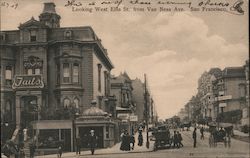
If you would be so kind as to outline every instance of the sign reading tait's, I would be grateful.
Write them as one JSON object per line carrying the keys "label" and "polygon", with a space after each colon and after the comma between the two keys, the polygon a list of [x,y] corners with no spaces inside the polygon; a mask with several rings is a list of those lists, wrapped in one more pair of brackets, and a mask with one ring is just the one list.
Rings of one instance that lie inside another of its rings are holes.
{"label": "sign reading tait's", "polygon": [[40,75],[17,75],[16,77],[15,75],[14,81],[12,87],[13,89],[26,88],[42,88],[44,87],[44,83],[42,79],[42,76]]}

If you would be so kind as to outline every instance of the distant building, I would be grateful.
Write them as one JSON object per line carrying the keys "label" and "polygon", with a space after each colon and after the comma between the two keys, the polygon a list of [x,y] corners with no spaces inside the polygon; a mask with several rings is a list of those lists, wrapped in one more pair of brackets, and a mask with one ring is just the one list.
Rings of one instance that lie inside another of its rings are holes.
{"label": "distant building", "polygon": [[187,111],[183,108],[182,107],[177,116],[179,117],[181,121],[189,121],[187,120],[183,120],[185,119],[189,116],[188,115]]}
{"label": "distant building", "polygon": [[135,115],[135,105],[133,101],[132,90],[133,92],[132,82],[130,78],[126,72],[125,72],[123,73],[122,73],[118,76],[117,77],[113,76],[110,81],[111,83],[111,90],[110,92],[111,96],[115,96],[116,100],[116,110],[115,108],[116,117],[121,120],[121,124],[119,125],[120,131],[121,133],[121,130],[126,129],[129,131],[131,131],[130,116]]}
{"label": "distant building", "polygon": [[246,100],[246,104],[244,108],[243,107],[242,116],[242,125],[249,125],[250,108],[249,101],[249,60],[247,60],[244,66],[246,80],[245,85],[246,83],[246,94],[245,96]]}
{"label": "distant building", "polygon": [[215,97],[213,93],[213,87],[212,83],[220,76],[221,76],[221,70],[218,68],[212,68],[208,71],[210,72],[204,72],[201,76],[198,81],[198,95],[200,96],[201,100],[200,99],[201,105],[201,110],[203,117],[206,121],[211,121],[216,119],[216,114],[213,103]]}
{"label": "distant building", "polygon": [[141,122],[145,121],[144,120],[144,113],[145,99],[144,94],[145,88],[144,84],[140,79],[136,78],[135,80],[132,80],[132,85],[134,89],[133,89],[132,93],[134,102],[136,106],[136,110],[135,112],[138,117],[138,121]]}
{"label": "distant building", "polygon": [[226,122],[239,123],[242,117],[242,109],[245,107],[246,103],[245,97],[246,93],[246,86],[245,82],[246,82],[245,72],[243,67],[226,67],[222,72],[222,76],[220,77],[213,83],[214,87],[215,100],[214,105],[217,110],[217,120],[222,122]]}

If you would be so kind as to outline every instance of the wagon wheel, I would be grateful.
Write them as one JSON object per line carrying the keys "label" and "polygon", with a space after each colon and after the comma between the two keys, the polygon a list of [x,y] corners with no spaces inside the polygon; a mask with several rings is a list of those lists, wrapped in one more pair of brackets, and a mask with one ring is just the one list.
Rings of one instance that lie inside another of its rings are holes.
{"label": "wagon wheel", "polygon": [[156,151],[158,150],[158,145],[157,141],[155,141],[153,150]]}

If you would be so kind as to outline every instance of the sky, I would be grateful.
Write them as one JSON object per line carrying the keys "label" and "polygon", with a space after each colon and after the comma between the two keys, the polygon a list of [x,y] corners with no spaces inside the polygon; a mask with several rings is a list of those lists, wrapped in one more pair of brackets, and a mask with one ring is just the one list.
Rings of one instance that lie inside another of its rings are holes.
{"label": "sky", "polygon": [[[197,91],[198,84],[198,80],[202,73],[213,67],[218,67],[222,69],[230,66],[242,66],[248,58],[249,47],[248,34],[248,0],[244,0],[243,9],[245,11],[244,15],[235,15],[224,12],[192,12],[188,11],[180,12],[157,12],[153,13],[145,12],[94,12],[90,13],[86,12],[72,12],[71,8],[65,6],[66,0],[54,0],[57,12],[61,17],[61,27],[76,26],[91,26],[102,41],[102,43],[107,50],[110,58],[115,67],[111,73],[117,75],[125,70],[132,79],[139,78],[143,81],[144,73],[147,75],[150,90],[153,97],[158,115],[161,119],[168,118],[178,113]],[[51,2],[51,0],[39,0],[35,1],[27,0],[8,0],[5,2],[18,2],[17,9],[1,7],[1,30],[16,30],[20,23],[28,21],[32,16],[37,19],[43,8],[43,2]]]}

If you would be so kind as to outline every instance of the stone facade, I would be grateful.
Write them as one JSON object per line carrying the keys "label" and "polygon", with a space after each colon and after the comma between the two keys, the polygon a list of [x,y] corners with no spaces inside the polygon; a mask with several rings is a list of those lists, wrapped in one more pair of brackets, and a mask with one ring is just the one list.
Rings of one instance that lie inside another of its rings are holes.
{"label": "stone facade", "polygon": [[[1,122],[9,122],[12,131],[21,128],[26,128],[33,123],[33,129],[37,126],[34,124],[45,120],[54,120],[71,119],[75,117],[74,115],[81,115],[84,110],[90,108],[90,104],[93,99],[98,100],[98,106],[104,110],[109,107],[110,79],[110,72],[113,66],[108,56],[106,49],[102,46],[101,41],[97,36],[91,27],[60,27],[60,21],[61,17],[56,12],[54,3],[45,3],[43,11],[40,15],[38,21],[33,18],[20,25],[18,30],[8,31],[1,31],[1,65],[0,69],[1,85]],[[66,116],[62,113],[65,109],[69,111],[69,118],[61,118]]]}
{"label": "stone facade", "polygon": [[210,121],[215,120],[216,116],[216,111],[214,108],[214,107],[213,103],[215,99],[215,95],[213,93],[213,87],[212,83],[221,75],[221,70],[218,68],[213,68],[208,72],[204,72],[201,76],[198,81],[198,95],[200,96],[201,100],[201,111],[204,119],[205,118],[208,122],[208,120]]}

